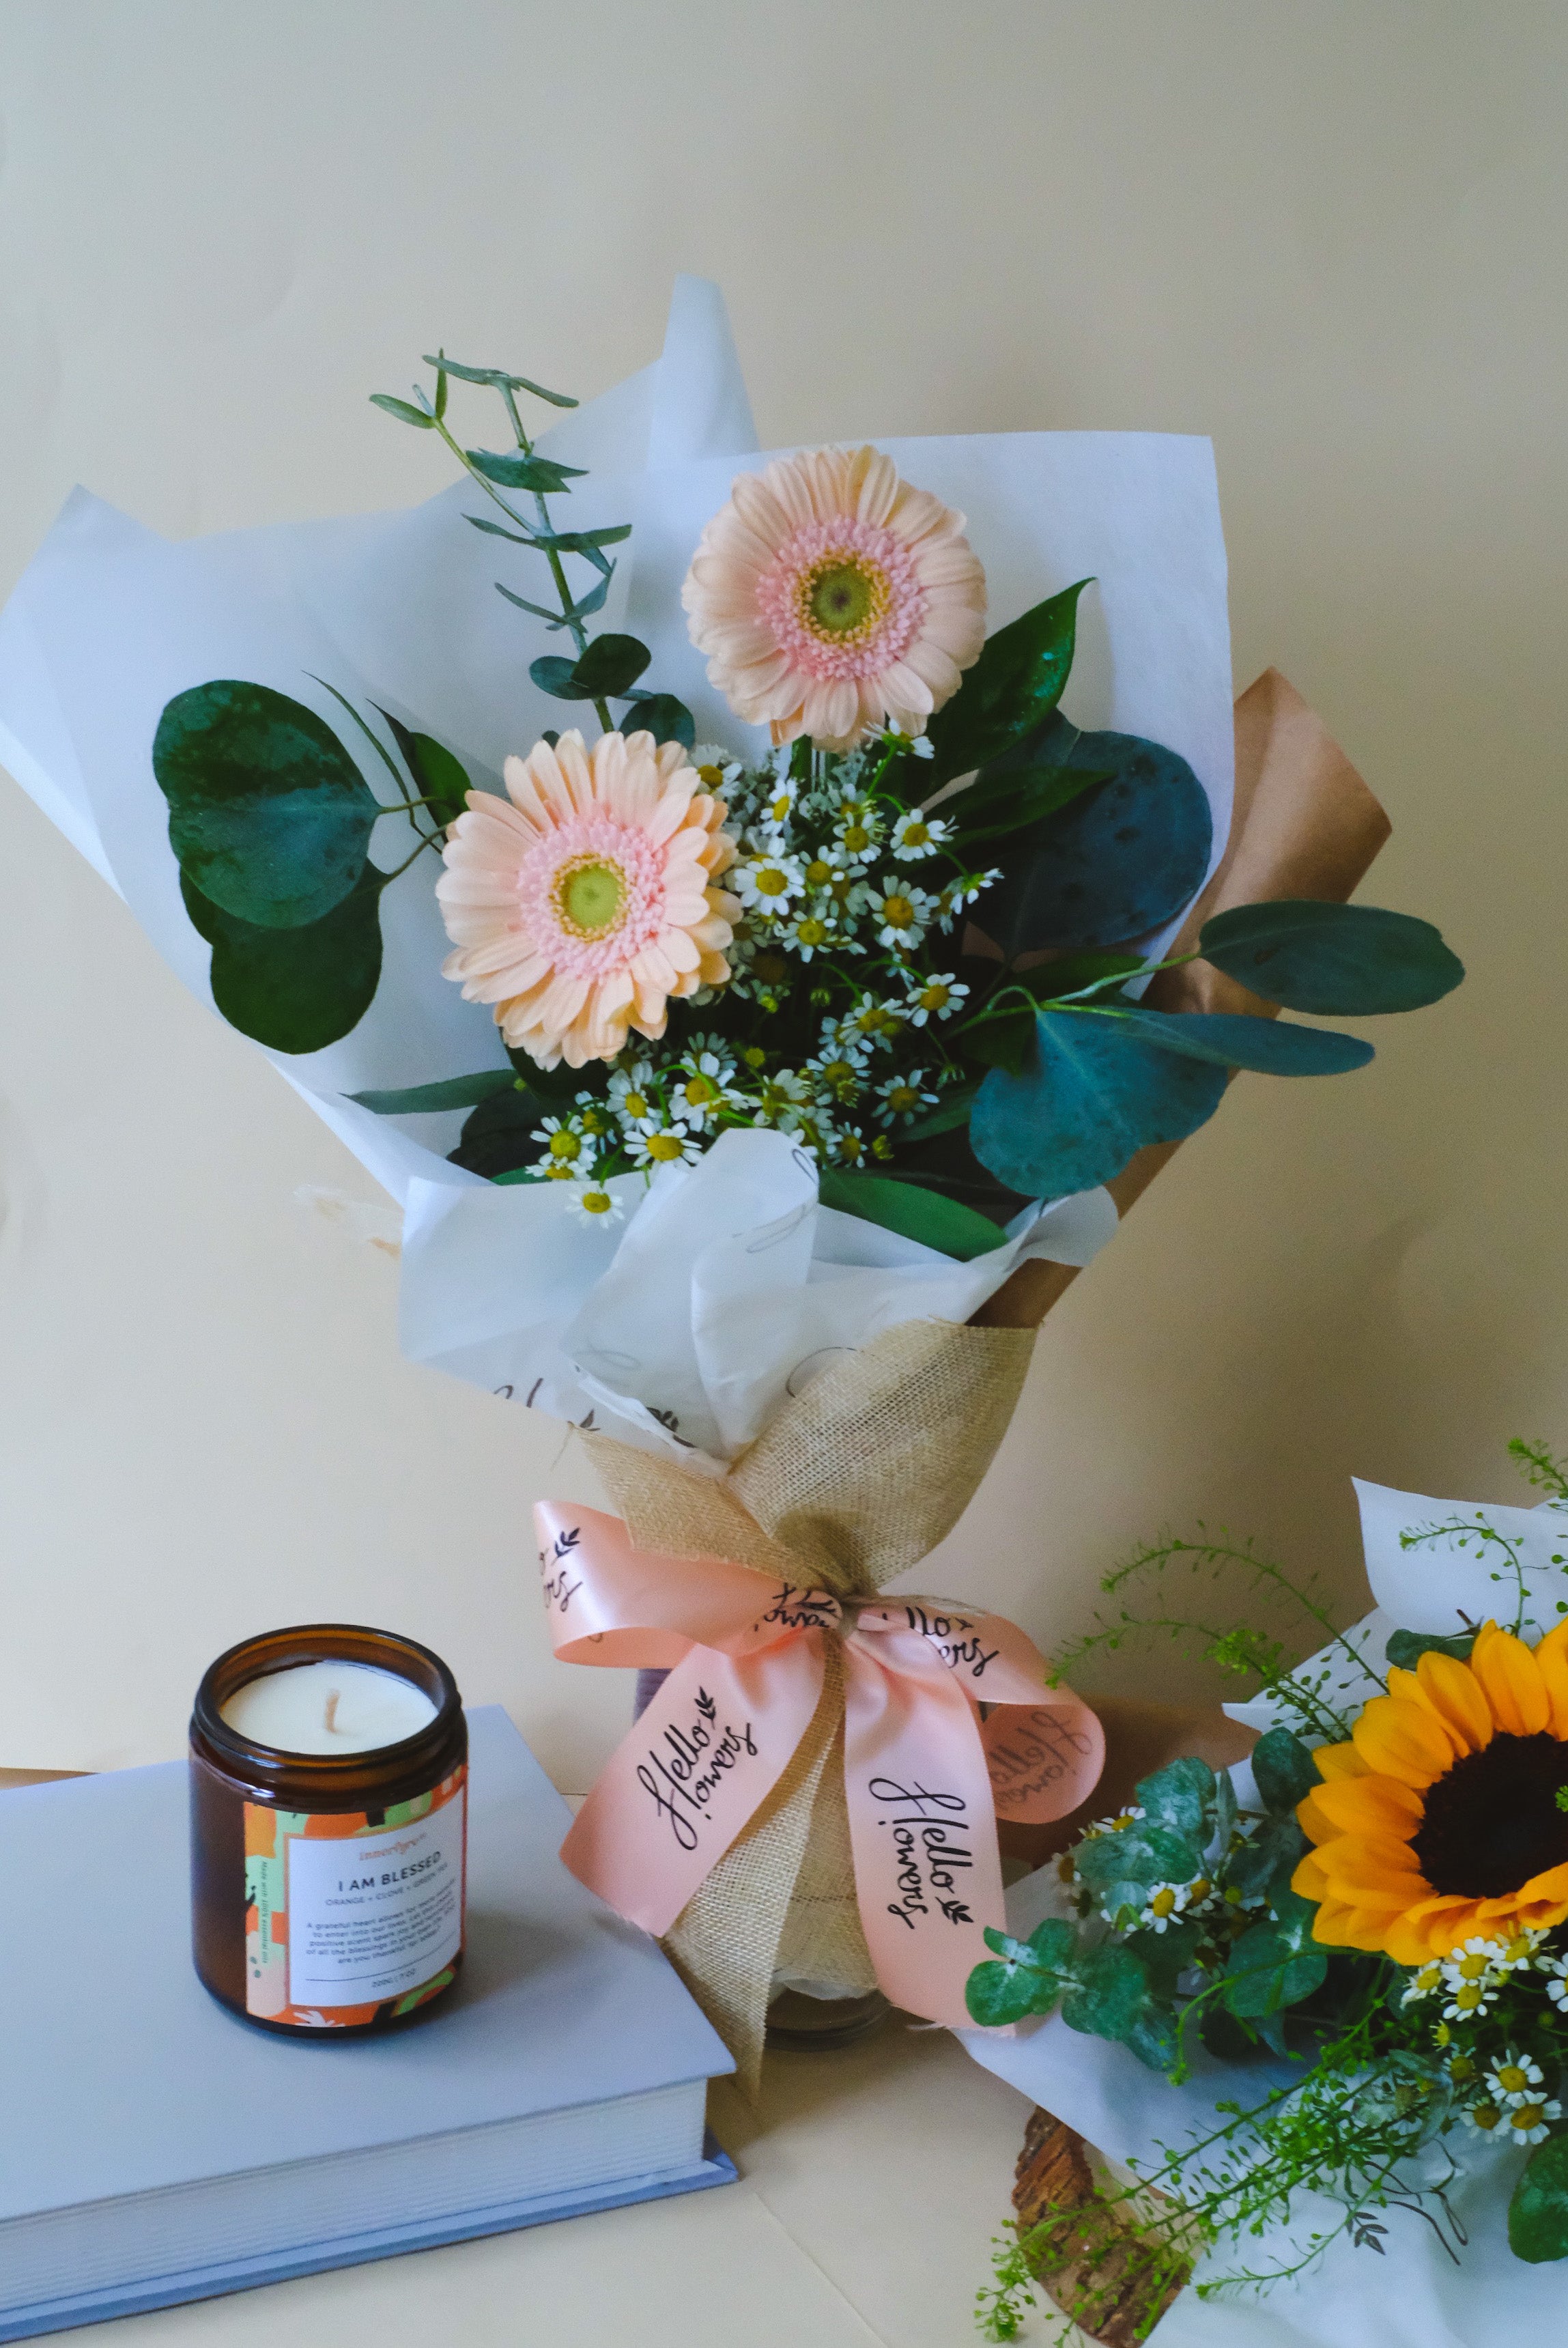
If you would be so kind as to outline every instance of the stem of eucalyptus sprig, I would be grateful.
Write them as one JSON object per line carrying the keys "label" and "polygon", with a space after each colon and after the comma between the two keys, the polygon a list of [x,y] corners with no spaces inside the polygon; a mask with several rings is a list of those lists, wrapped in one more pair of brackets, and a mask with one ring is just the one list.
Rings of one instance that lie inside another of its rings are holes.
{"label": "stem of eucalyptus sprig", "polygon": [[[545,494],[535,490],[536,521],[531,524],[474,465],[446,424],[444,414],[426,404],[435,428],[468,476],[520,530],[530,534],[537,529],[548,535],[553,534],[553,526]],[[547,547],[537,550],[545,553],[559,601],[564,623],[580,659],[589,641],[581,622],[571,617],[574,602],[558,549]],[[531,457],[534,447],[524,427],[510,386],[499,386],[520,453]],[[614,730],[614,723],[604,697],[597,697],[591,704],[605,733]]]}

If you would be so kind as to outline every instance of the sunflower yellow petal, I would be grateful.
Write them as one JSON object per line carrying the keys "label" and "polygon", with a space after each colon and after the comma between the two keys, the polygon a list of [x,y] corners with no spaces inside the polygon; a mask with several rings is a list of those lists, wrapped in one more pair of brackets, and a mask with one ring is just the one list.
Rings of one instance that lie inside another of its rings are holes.
{"label": "sunflower yellow petal", "polygon": [[1545,1731],[1552,1710],[1544,1679],[1532,1650],[1514,1635],[1488,1623],[1477,1636],[1469,1668],[1484,1691],[1500,1730],[1522,1736]]}
{"label": "sunflower yellow petal", "polygon": [[1422,1789],[1450,1768],[1456,1756],[1453,1740],[1432,1710],[1394,1695],[1371,1699],[1354,1725],[1353,1739],[1358,1754],[1368,1770]]}
{"label": "sunflower yellow petal", "polygon": [[[1317,1789],[1298,1808],[1297,1818],[1313,1841],[1327,1840],[1331,1834],[1371,1834],[1407,1841],[1419,1826],[1424,1811],[1419,1795],[1407,1786],[1386,1776],[1369,1776],[1340,1781]],[[1317,1834],[1303,1815],[1309,1803],[1327,1831]]]}
{"label": "sunflower yellow petal", "polygon": [[[1495,1729],[1494,1715],[1482,1685],[1469,1665],[1454,1657],[1430,1651],[1419,1659],[1416,1676],[1422,1694],[1449,1732],[1460,1754],[1478,1752],[1490,1744]],[[1568,1683],[1568,1668],[1565,1664],[1565,1686]]]}
{"label": "sunflower yellow petal", "polygon": [[1368,1766],[1362,1759],[1352,1741],[1317,1748],[1312,1756],[1323,1779],[1329,1782],[1348,1777],[1368,1774]]}

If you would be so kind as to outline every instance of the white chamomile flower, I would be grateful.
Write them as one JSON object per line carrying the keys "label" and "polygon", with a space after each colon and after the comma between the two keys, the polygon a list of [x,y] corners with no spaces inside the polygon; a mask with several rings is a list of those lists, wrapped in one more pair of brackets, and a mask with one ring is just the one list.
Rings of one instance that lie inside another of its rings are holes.
{"label": "white chamomile flower", "polygon": [[1540,1968],[1547,1974],[1546,1995],[1562,2011],[1568,2012],[1568,1955],[1560,1955],[1550,1959],[1537,1959]]}
{"label": "white chamomile flower", "polygon": [[772,779],[759,810],[759,822],[773,829],[782,829],[788,825],[795,809],[800,789],[799,780],[790,774]]}
{"label": "white chamomile flower", "polygon": [[609,1228],[622,1220],[622,1204],[601,1181],[573,1181],[566,1203],[573,1220],[593,1227]]}
{"label": "white chamomile flower", "polygon": [[968,984],[959,982],[953,973],[938,973],[921,979],[910,973],[911,994],[906,1008],[912,1025],[922,1026],[933,1018],[947,1019],[959,1009],[970,992]]}
{"label": "white chamomile flower", "polygon": [[784,1068],[770,1076],[761,1076],[756,1083],[756,1122],[787,1132],[799,1130],[811,1102],[811,1088],[794,1071]]}
{"label": "white chamomile flower", "polygon": [[702,1129],[724,1109],[735,1106],[739,1097],[733,1087],[734,1064],[728,1055],[714,1047],[717,1038],[698,1038],[673,1073],[672,1099],[682,1122]]}
{"label": "white chamomile flower", "polygon": [[952,825],[942,818],[926,815],[917,808],[901,816],[894,826],[889,844],[890,853],[902,860],[912,860],[932,855],[951,838]]}
{"label": "white chamomile flower", "polygon": [[877,1089],[877,1117],[886,1127],[897,1122],[910,1123],[922,1108],[937,1105],[938,1094],[926,1088],[927,1082],[924,1071],[917,1069],[887,1078]]}
{"label": "white chamomile flower", "polygon": [[867,998],[845,1020],[842,1033],[873,1045],[888,1044],[900,1033],[905,1023],[905,1006]]}
{"label": "white chamomile flower", "polygon": [[613,1112],[630,1128],[639,1130],[658,1120],[661,1113],[654,1087],[653,1069],[650,1063],[639,1062],[630,1070],[617,1070],[610,1076],[609,1099]]}
{"label": "white chamomile flower", "polygon": [[1462,2121],[1478,2136],[1485,2139],[1496,2140],[1503,2116],[1502,2111],[1497,2105],[1483,2100],[1462,2108],[1460,2116]]}
{"label": "white chamomile flower", "polygon": [[1084,1831],[1082,1839],[1097,1838],[1109,1834],[1128,1831],[1132,1826],[1144,1818],[1145,1811],[1141,1806],[1128,1806],[1117,1813],[1092,1822]]}
{"label": "white chamomile flower", "polygon": [[804,961],[810,962],[815,955],[835,941],[833,926],[816,911],[808,909],[795,913],[780,932],[781,942],[794,949]]}
{"label": "white chamomile flower", "polygon": [[1166,1883],[1153,1886],[1138,1918],[1138,1927],[1162,1934],[1180,1919],[1189,1903],[1189,1887],[1181,1884]]}
{"label": "white chamomile flower", "polygon": [[922,734],[912,736],[893,728],[885,728],[877,737],[886,748],[928,760],[935,757],[934,747],[927,736]]}
{"label": "white chamomile flower", "polygon": [[682,1124],[670,1123],[650,1129],[640,1130],[630,1138],[632,1158],[637,1164],[655,1170],[666,1165],[694,1162],[702,1154],[702,1144],[697,1136]]}
{"label": "white chamomile flower", "polygon": [[866,1056],[864,1045],[856,1041],[844,1043],[825,1035],[821,1049],[806,1064],[807,1073],[812,1076],[820,1090],[826,1093],[835,1103],[854,1100],[865,1078]]}
{"label": "white chamomile flower", "polygon": [[851,1168],[856,1168],[863,1164],[866,1155],[866,1147],[864,1136],[854,1127],[845,1127],[838,1129],[834,1135],[833,1154],[836,1162]]}
{"label": "white chamomile flower", "polygon": [[689,764],[697,770],[704,789],[710,793],[717,793],[734,782],[742,774],[742,763],[722,746],[704,742],[695,746],[688,755]]}
{"label": "white chamomile flower", "polygon": [[804,874],[798,859],[782,851],[763,849],[736,864],[725,874],[725,885],[745,907],[764,913],[777,914],[787,909],[804,888]]}
{"label": "white chamomile flower", "polygon": [[868,909],[878,925],[877,936],[879,943],[891,947],[914,947],[937,915],[938,902],[927,892],[897,878],[885,882],[881,893],[872,891]]}
{"label": "white chamomile flower", "polygon": [[874,811],[857,800],[851,800],[845,808],[835,827],[835,843],[845,863],[857,868],[877,852],[881,842],[881,829]]}
{"label": "white chamomile flower", "polygon": [[584,1131],[579,1116],[552,1116],[546,1118],[540,1128],[534,1130],[532,1138],[543,1148],[547,1168],[550,1172],[574,1174],[588,1169],[595,1154],[592,1140]]}
{"label": "white chamomile flower", "polygon": [[1504,2058],[1495,2063],[1485,2075],[1485,2089],[1490,2099],[1511,2108],[1539,2101],[1535,2092],[1543,2083],[1543,2075],[1539,2064],[1511,2048]]}
{"label": "white chamomile flower", "polygon": [[1518,1971],[1532,1967],[1536,1961],[1537,1953],[1547,1937],[1545,1929],[1521,1926],[1501,1948],[1496,1962],[1501,1971]]}
{"label": "white chamomile flower", "polygon": [[1544,2141],[1550,2131],[1547,2123],[1562,2117],[1562,2106],[1558,2099],[1522,2101],[1509,2109],[1505,2116],[1507,2139],[1516,2145],[1533,2146]]}
{"label": "white chamomile flower", "polygon": [[1433,1962],[1422,1967],[1412,1975],[1402,1993],[1401,2004],[1406,2005],[1418,2002],[1430,1994],[1441,1985],[1442,1976],[1440,1964]]}
{"label": "white chamomile flower", "polygon": [[941,928],[948,927],[958,912],[974,902],[984,891],[1002,877],[1001,868],[994,868],[983,873],[967,875],[945,885],[938,901],[938,919]]}

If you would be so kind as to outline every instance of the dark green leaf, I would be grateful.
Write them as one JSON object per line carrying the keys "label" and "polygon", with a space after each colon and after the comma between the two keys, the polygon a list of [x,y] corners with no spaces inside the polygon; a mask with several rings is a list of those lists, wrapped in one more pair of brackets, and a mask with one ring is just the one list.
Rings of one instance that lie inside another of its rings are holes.
{"label": "dark green leaf", "polygon": [[416,795],[432,801],[430,811],[433,820],[444,828],[456,820],[465,808],[470,784],[468,776],[456,757],[429,735],[410,729],[381,705],[374,705],[390,727],[416,788]]}
{"label": "dark green leaf", "polygon": [[1168,2007],[1150,2002],[1135,2013],[1129,2027],[1122,2034],[1121,2041],[1148,2068],[1168,2075],[1177,2068],[1181,2051],[1175,2019]]}
{"label": "dark green leaf", "polygon": [[989,638],[977,663],[966,675],[959,691],[928,723],[927,734],[935,753],[927,776],[931,788],[995,759],[1024,737],[1054,709],[1066,683],[1073,655],[1077,602],[1089,580],[1084,580],[1041,603]]}
{"label": "dark green leaf", "polygon": [[1204,1928],[1195,1921],[1183,1921],[1167,1926],[1163,1934],[1147,1928],[1132,1931],[1123,1945],[1143,1964],[1155,1997],[1173,1999],[1180,1975],[1195,1962],[1204,1937]]}
{"label": "dark green leaf", "polygon": [[1005,2026],[1035,2013],[1048,2013],[1055,2006],[1061,1986],[1060,1976],[1033,1968],[1005,1962],[984,1962],[975,1967],[968,1978],[965,1993],[967,2009],[974,2022],[983,2027]]}
{"label": "dark green leaf", "polygon": [[389,395],[369,395],[371,403],[405,423],[422,429],[435,429],[435,417],[408,402]]}
{"label": "dark green leaf", "polygon": [[1091,788],[1013,840],[1003,878],[979,899],[973,918],[1010,960],[1035,949],[1078,949],[1112,946],[1156,930],[1190,902],[1206,875],[1212,842],[1212,818],[1207,798],[1189,765],[1173,751],[1140,737],[1111,733],[1078,735],[1058,713],[1031,746],[1031,756],[1050,764],[1112,773],[1113,779]]}
{"label": "dark green leaf", "polygon": [[469,463],[485,478],[502,487],[528,489],[539,494],[566,493],[569,478],[582,477],[583,469],[564,466],[544,458],[518,451],[502,453],[479,450],[466,451]]}
{"label": "dark green leaf", "polygon": [[1225,1089],[1225,1069],[1160,1048],[1121,1020],[1049,1011],[1036,1015],[1034,1065],[1020,1076],[994,1068],[979,1086],[968,1134],[976,1156],[1003,1184],[1026,1197],[1055,1197],[1092,1188],[1113,1178],[1145,1144],[1183,1139],[1212,1117]]}
{"label": "dark green leaf", "polygon": [[1149,1041],[1169,1050],[1229,1068],[1244,1068],[1282,1076],[1324,1076],[1343,1073],[1364,1066],[1375,1056],[1372,1045],[1333,1030],[1312,1028],[1276,1019],[1236,1014],[1169,1014],[1135,1007],[1117,1014]]}
{"label": "dark green leaf", "polygon": [[631,635],[609,633],[591,641],[578,660],[574,673],[574,684],[595,696],[621,697],[646,670],[652,656],[648,648]]}
{"label": "dark green leaf", "polygon": [[501,1092],[515,1089],[517,1081],[510,1070],[491,1070],[411,1087],[362,1091],[345,1097],[378,1115],[406,1115],[472,1107]]}
{"label": "dark green leaf", "polygon": [[448,396],[448,372],[443,356],[439,356],[433,362],[426,360],[436,367],[436,387],[434,404],[434,412],[437,420],[444,419],[446,410]]}
{"label": "dark green leaf", "polygon": [[[1144,957],[1130,953],[1082,952],[1036,963],[1023,971],[1015,967],[1008,973],[1008,984],[1024,988],[1040,1003],[1054,1002],[1098,981],[1109,981],[1132,975],[1145,967]],[[1116,990],[1109,986],[1092,1000],[1114,999]]]}
{"label": "dark green leaf", "polygon": [[1475,1633],[1466,1632],[1449,1635],[1420,1633],[1401,1630],[1393,1632],[1387,1642],[1385,1653],[1387,1662],[1396,1667],[1414,1671],[1422,1653],[1430,1652],[1451,1656],[1460,1661],[1469,1661],[1474,1644]]}
{"label": "dark green leaf", "polygon": [[606,602],[614,570],[614,564],[608,566],[603,577],[585,595],[573,604],[553,624],[558,627],[576,625],[600,610]]}
{"label": "dark green leaf", "polygon": [[1155,1823],[1144,1822],[1076,1845],[1073,1861],[1079,1877],[1093,1888],[1116,1880],[1142,1886],[1165,1882],[1183,1883],[1193,1880],[1199,1872],[1200,1856],[1188,1838]]}
{"label": "dark green leaf", "polygon": [[823,1206],[886,1228],[964,1262],[1007,1244],[1005,1231],[984,1216],[919,1184],[824,1167],[819,1173],[819,1194]]}
{"label": "dark green leaf", "polygon": [[1078,1983],[1062,2000],[1062,2019],[1074,2030],[1114,2040],[1126,2039],[1148,2009],[1148,1982],[1142,1964],[1123,1947],[1107,1943],[1080,1960]]}
{"label": "dark green leaf", "polygon": [[1432,1004],[1453,989],[1464,976],[1463,966],[1431,924],[1414,917],[1376,907],[1288,899],[1235,907],[1211,919],[1200,932],[1199,951],[1208,961],[1267,1000],[1296,1010],[1327,1015],[1368,1015],[1408,1011]]}
{"label": "dark green leaf", "polygon": [[1508,2239],[1512,2254],[1527,2263],[1553,2262],[1568,2256],[1568,2134],[1555,2134],[1535,2147],[1515,2186],[1508,2211]]}
{"label": "dark green leaf", "polygon": [[1007,837],[1056,812],[1089,788],[1112,779],[1111,771],[1032,766],[981,776],[954,799],[944,802],[931,812],[953,823],[953,847],[965,853],[989,840]]}
{"label": "dark green leaf", "polygon": [[1134,1799],[1144,1810],[1147,1822],[1166,1828],[1201,1852],[1213,1833],[1215,1794],[1214,1773],[1205,1762],[1194,1756],[1183,1756],[1138,1784]]}
{"label": "dark green leaf", "polygon": [[649,732],[659,744],[676,740],[689,751],[695,744],[695,726],[692,712],[675,695],[666,694],[647,695],[635,701],[621,723],[624,733]]}
{"label": "dark green leaf", "polygon": [[943,1096],[938,1107],[927,1117],[917,1120],[903,1132],[901,1139],[905,1148],[949,1132],[967,1124],[978,1086],[971,1084],[949,1091]]}
{"label": "dark green leaf", "polygon": [[1255,1783],[1266,1807],[1272,1811],[1290,1812],[1322,1783],[1313,1756],[1298,1738],[1282,1726],[1269,1729],[1256,1743],[1250,1756]]}
{"label": "dark green leaf", "polygon": [[1277,2013],[1298,2003],[1320,1987],[1327,1970],[1327,1957],[1322,1950],[1302,1945],[1266,1921],[1253,1927],[1235,1943],[1226,1965],[1225,1999],[1234,2013],[1248,2020]]}
{"label": "dark green leaf", "polygon": [[534,1166],[541,1156],[541,1145],[534,1137],[545,1116],[559,1104],[548,1100],[530,1086],[520,1091],[514,1086],[500,1088],[478,1104],[465,1122],[457,1147],[449,1153],[450,1161],[493,1179]]}
{"label": "dark green leaf", "polygon": [[[541,690],[556,697],[569,701],[587,701],[595,697],[592,689],[579,685],[575,677],[575,663],[561,656],[547,655],[536,659],[530,664],[529,674],[534,684]],[[509,591],[502,588],[500,592],[514,602],[520,602],[522,599],[510,595]]]}
{"label": "dark green leaf", "polygon": [[549,390],[523,377],[497,369],[467,367],[447,359],[443,355],[433,358],[425,355],[425,363],[444,369],[446,373],[471,384],[500,389],[525,390],[558,407],[571,408],[580,404],[576,398]]}
{"label": "dark green leaf", "polygon": [[210,982],[215,1005],[227,1022],[272,1049],[292,1055],[313,1053],[340,1039],[355,1026],[374,995],[380,974],[382,946],[378,911],[383,877],[367,868],[354,891],[321,920],[288,930],[249,924],[203,898],[182,871],[181,893],[193,925],[212,948]]}
{"label": "dark green leaf", "polygon": [[1259,2060],[1263,2050],[1258,2035],[1245,2025],[1214,1999],[1210,1999],[1203,2007],[1199,2023],[1199,2035],[1205,2049],[1222,2061],[1243,2062]]}
{"label": "dark green leaf", "polygon": [[1283,1813],[1271,1818],[1223,1861],[1224,1881],[1247,1900],[1267,1893],[1279,1879],[1292,1872],[1307,1846],[1292,1813]]}
{"label": "dark green leaf", "polygon": [[[508,602],[546,622],[553,632],[571,624],[571,615],[536,603],[507,588],[502,582],[495,582],[496,589]],[[572,664],[564,661],[559,665],[569,674]]]}
{"label": "dark green leaf", "polygon": [[270,688],[237,680],[215,680],[178,695],[161,713],[151,754],[156,776],[169,807],[169,838],[177,857],[199,894],[244,923],[284,929],[313,923],[351,895],[365,872],[371,830],[383,810],[339,739],[313,710]]}

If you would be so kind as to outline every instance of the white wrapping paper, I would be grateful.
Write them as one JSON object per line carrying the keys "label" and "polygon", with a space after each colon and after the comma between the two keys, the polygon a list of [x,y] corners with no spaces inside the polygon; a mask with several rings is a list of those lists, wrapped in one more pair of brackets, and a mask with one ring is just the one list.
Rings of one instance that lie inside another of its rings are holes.
{"label": "white wrapping paper", "polygon": [[[506,1066],[494,1021],[439,974],[446,949],[426,858],[383,893],[384,980],[353,1034],[322,1052],[272,1062],[407,1212],[401,1322],[406,1352],[500,1394],[720,1465],[812,1365],[916,1314],[965,1319],[1027,1254],[1081,1265],[1115,1225],[1104,1193],[1028,1212],[1004,1249],[967,1266],[817,1206],[811,1168],[781,1136],[734,1135],[698,1168],[618,1181],[625,1218],[609,1231],[573,1226],[552,1189],[492,1185],[448,1162],[462,1114],[380,1118],[344,1097]],[[495,576],[518,564],[467,527],[478,493],[463,483],[407,511],[251,530],[174,544],[77,489],[0,617],[0,759],[125,900],[182,981],[209,1002],[209,950],[187,919],[149,752],[160,711],[173,695],[215,676],[251,678],[314,706],[346,743],[379,797],[384,778],[318,677],[365,711],[374,701],[451,745],[480,788],[497,788],[502,763],[563,716],[528,680],[529,659],[561,644],[495,593]],[[1216,860],[1229,826],[1234,749],[1225,553],[1211,446],[1197,438],[1139,434],[1020,434],[881,442],[909,477],[965,510],[989,580],[993,627],[1085,574],[1098,582],[1080,605],[1081,648],[1064,706],[1078,725],[1147,734],[1185,755],[1211,799]],[[685,633],[678,591],[698,538],[740,469],[763,464],[719,289],[680,278],[661,360],[552,427],[540,448],[590,471],[562,505],[574,530],[634,522],[600,626],[632,628],[653,650],[650,677],[690,702],[702,737],[754,756],[764,743],[714,695]],[[374,855],[388,869],[405,850],[395,822]]]}

